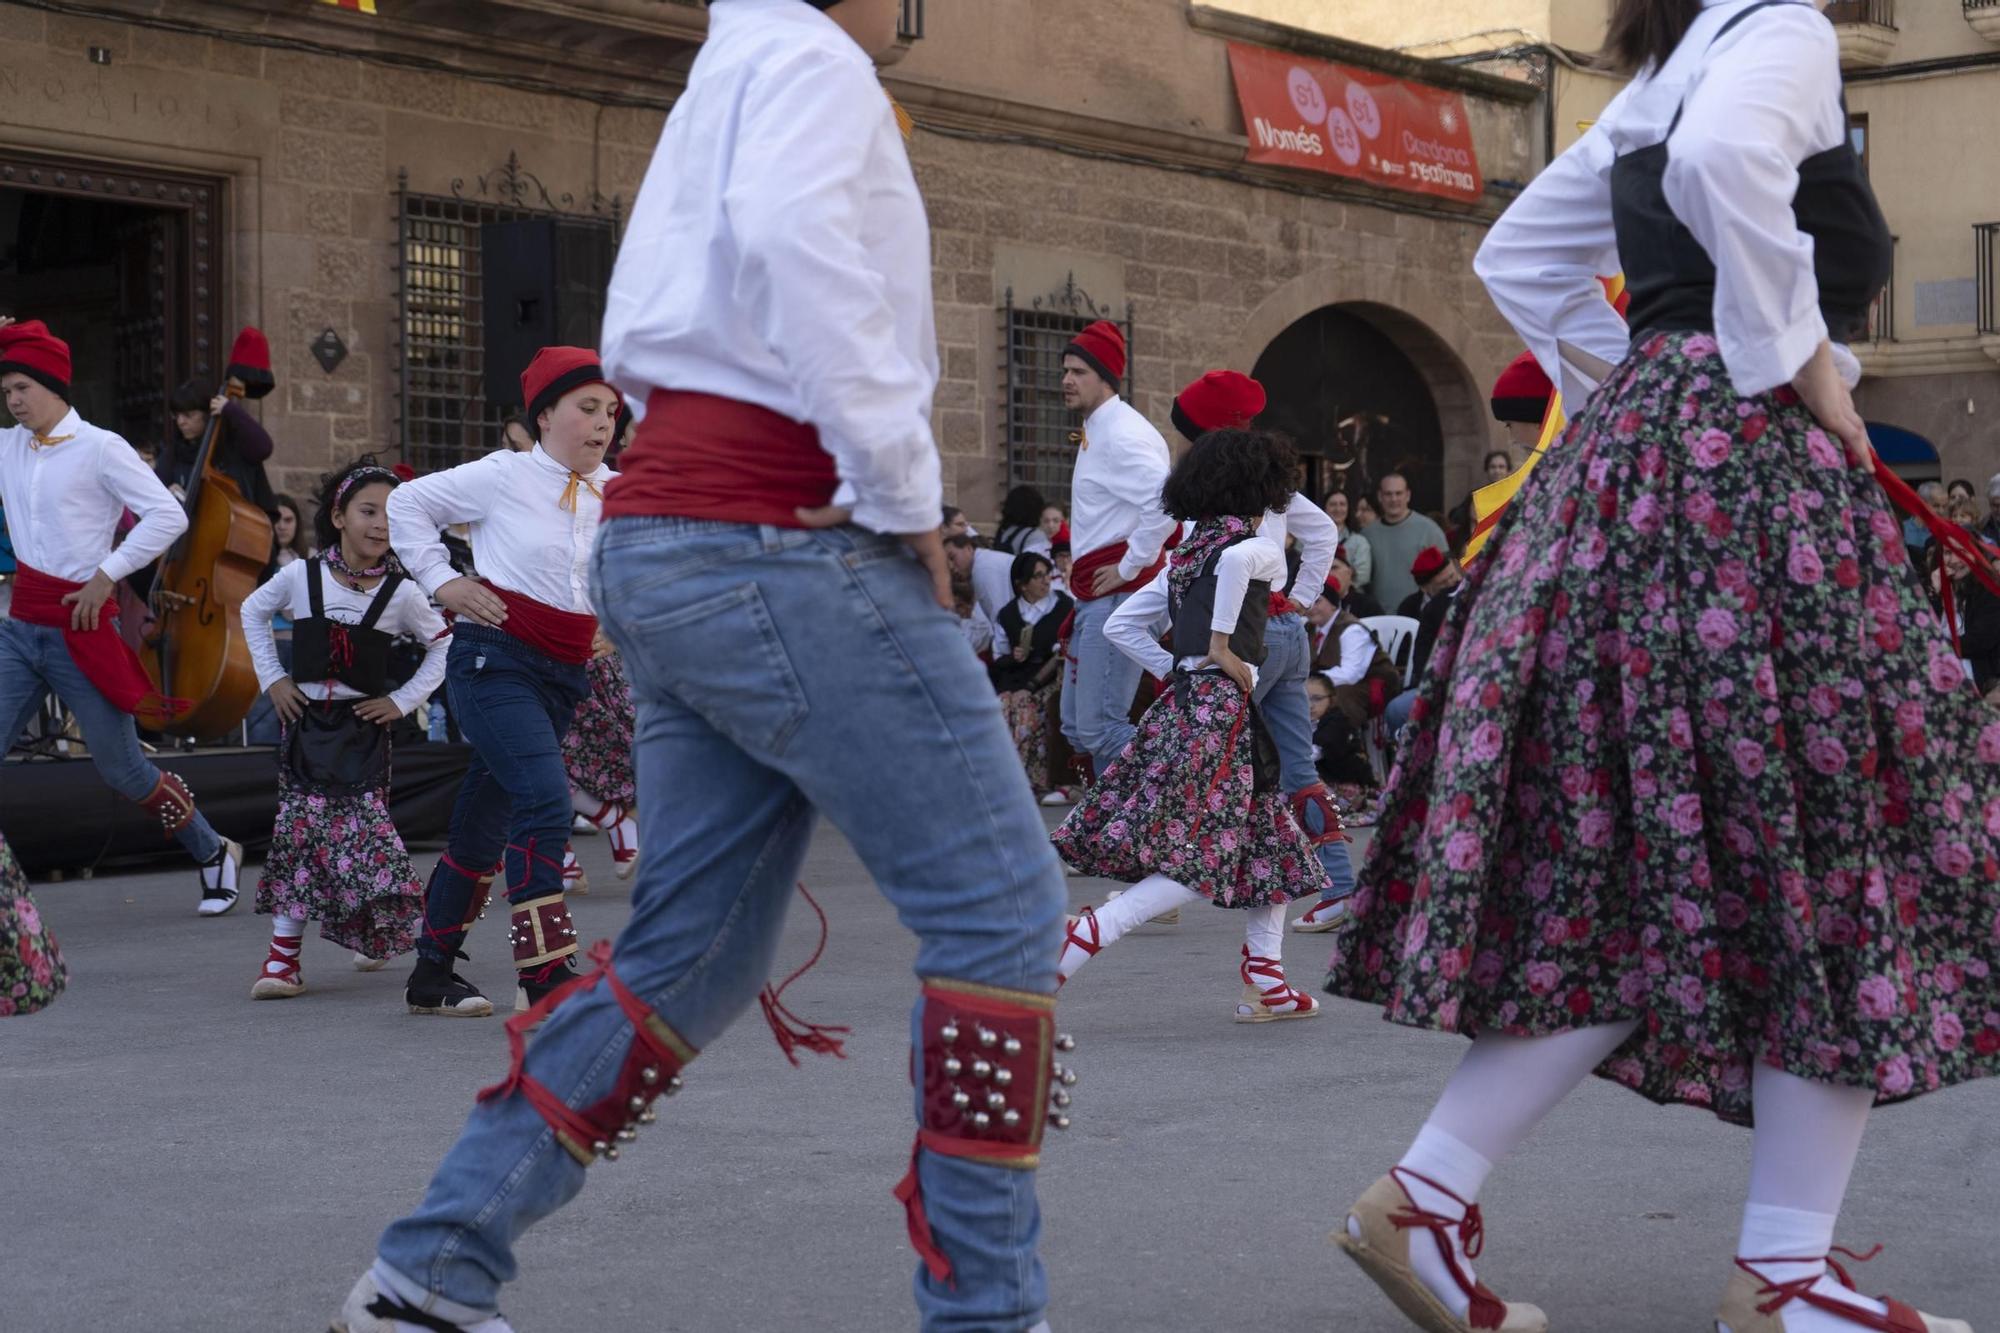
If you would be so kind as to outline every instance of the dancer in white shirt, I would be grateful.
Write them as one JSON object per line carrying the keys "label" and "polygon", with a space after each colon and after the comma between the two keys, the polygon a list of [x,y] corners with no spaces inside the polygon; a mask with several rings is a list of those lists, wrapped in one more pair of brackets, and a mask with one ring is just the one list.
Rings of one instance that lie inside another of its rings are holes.
{"label": "dancer in white shirt", "polygon": [[[244,635],[260,681],[285,729],[278,751],[279,808],[256,897],[256,910],[274,917],[269,956],[251,991],[252,999],[290,999],[306,990],[299,960],[304,926],[316,918],[323,938],[354,952],[357,969],[371,972],[414,947],[423,889],[385,803],[390,761],[389,726],[432,695],[444,678],[446,625],[420,588],[405,577],[390,553],[386,501],[400,479],[367,457],[325,476],[314,517],[321,554],[290,563],[246,599],[241,610]],[[422,664],[408,682],[391,689],[389,662],[392,639],[411,634],[427,645]],[[292,626],[293,657],[289,673],[279,659],[272,622],[282,615]]]}
{"label": "dancer in white shirt", "polygon": [[[566,904],[561,876],[574,805],[560,742],[588,688],[586,666],[600,645],[585,569],[598,530],[604,486],[613,475],[601,459],[615,432],[619,403],[592,349],[542,348],[522,376],[523,400],[539,441],[528,453],[501,452],[406,484],[391,492],[388,507],[392,543],[413,579],[456,616],[446,672],[453,717],[476,750],[452,817],[449,843],[426,888],[426,923],[406,998],[413,1013],[483,1016],[492,1006],[450,966],[478,915],[497,862],[510,906],[510,937],[518,979],[516,1009],[527,1009],[575,977],[576,932]],[[450,564],[439,530],[466,523],[480,580],[459,576]]]}
{"label": "dancer in white shirt", "polygon": [[[159,722],[170,710],[118,632],[116,609],[104,610],[119,581],[161,556],[189,525],[185,512],[122,437],[86,423],[69,404],[70,349],[38,320],[19,324],[0,316],[0,386],[16,426],[0,431],[0,499],[19,566],[9,617],[0,621],[0,750],[18,738],[46,692],[54,692],[75,714],[94,764],[107,783],[156,819],[201,865],[199,915],[218,916],[235,906],[242,847],[216,833],[196,807],[192,793],[177,776],[154,767],[138,745],[134,715]],[[115,551],[111,543],[117,523],[127,508],[140,520]]]}
{"label": "dancer in white shirt", "polygon": [[[2000,724],[1965,685],[1950,643],[1918,592],[1833,344],[1856,335],[1888,271],[1890,236],[1847,135],[1836,34],[1814,5],[1777,0],[1616,0],[1610,46],[1635,80],[1494,225],[1477,262],[1491,294],[1577,410],[1567,435],[1530,476],[1451,606],[1412,714],[1385,822],[1364,868],[1352,928],[1338,937],[1328,989],[1382,1005],[1395,1021],[1472,1035],[1471,1047],[1407,1154],[1351,1207],[1337,1241],[1429,1333],[1545,1330],[1539,1309],[1501,1301],[1472,1274],[1484,1226],[1475,1200],[1489,1172],[1591,1071],[1658,1101],[1691,1104],[1753,1129],[1747,1206],[1714,1328],[1729,1333],[1966,1333],[1969,1326],[1859,1295],[1827,1258],[1870,1107],[2000,1071],[2000,893],[1989,870],[2000,857]],[[1630,337],[1596,279],[1622,262],[1631,296]],[[1568,346],[1615,365],[1597,386]],[[1608,1312],[1606,1328],[1645,1324]]]}
{"label": "dancer in white shirt", "polygon": [[1126,366],[1126,340],[1116,324],[1100,320],[1080,332],[1063,355],[1063,387],[1066,406],[1086,414],[1072,481],[1072,567],[1068,582],[1077,604],[1061,701],[1062,731],[1079,754],[1088,754],[1099,774],[1125,747],[1135,731],[1129,719],[1141,674],[1138,663],[1115,651],[1104,637],[1104,624],[1130,593],[1150,581],[1162,566],[1162,548],[1176,526],[1161,508],[1160,493],[1172,461],[1162,434],[1118,394]]}
{"label": "dancer in white shirt", "polygon": [[[1069,1101],[1052,1014],[1063,880],[989,683],[949,613],[950,579],[938,525],[943,493],[929,413],[938,375],[928,225],[897,119],[869,57],[895,47],[898,0],[714,0],[708,30],[634,207],[607,302],[606,365],[642,418],[609,495],[592,571],[595,596],[638,699],[641,856],[630,923],[590,977],[547,1006],[547,1022],[477,1109],[414,1214],[392,1225],[336,1323],[338,1333],[499,1332],[498,1299],[526,1229],[576,1197],[590,1163],[618,1158],[694,1058],[748,1008],[760,1006],[787,1053],[839,1051],[839,1031],[799,1020],[767,979],[816,820],[823,813],[845,835],[916,939],[922,996],[912,1025],[916,1136],[898,1197],[922,1264],[913,1286],[923,1333],[1028,1333],[1048,1327],[1034,1176],[1044,1129]],[[668,1165],[658,1182],[702,1189],[703,1164]],[[898,1321],[845,1309],[821,1319],[847,1328]],[[772,1323],[749,1284],[741,1324]]]}

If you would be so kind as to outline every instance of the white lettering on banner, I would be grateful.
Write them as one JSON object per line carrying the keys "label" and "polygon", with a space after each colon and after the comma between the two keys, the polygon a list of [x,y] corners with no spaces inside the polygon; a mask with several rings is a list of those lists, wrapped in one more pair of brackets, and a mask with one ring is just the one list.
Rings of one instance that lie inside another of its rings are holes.
{"label": "white lettering on banner", "polygon": [[1429,183],[1447,185],[1458,190],[1470,193],[1476,191],[1477,186],[1473,176],[1469,173],[1438,165],[1414,160],[1408,164],[1410,176]]}
{"label": "white lettering on banner", "polygon": [[1461,168],[1469,169],[1473,165],[1470,154],[1465,149],[1422,138],[1406,129],[1402,136],[1402,145],[1405,152],[1415,158],[1423,158]]}
{"label": "white lettering on banner", "polygon": [[1319,135],[1303,127],[1295,130],[1282,129],[1274,126],[1261,117],[1256,117],[1252,124],[1261,146],[1313,156],[1323,156],[1325,152],[1324,142]]}

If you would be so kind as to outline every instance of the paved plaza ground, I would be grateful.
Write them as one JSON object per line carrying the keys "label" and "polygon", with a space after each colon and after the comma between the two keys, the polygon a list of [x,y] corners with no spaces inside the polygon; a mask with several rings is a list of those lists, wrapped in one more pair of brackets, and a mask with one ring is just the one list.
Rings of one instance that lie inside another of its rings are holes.
{"label": "paved plaza ground", "polygon": [[[244,906],[222,920],[197,920],[191,869],[36,886],[72,966],[71,990],[45,1015],[0,1024],[0,1111],[6,1131],[0,1321],[3,1333],[320,1333],[390,1217],[412,1206],[478,1090],[504,1071],[502,1023],[411,1017],[400,1000],[405,964],[368,976],[316,937],[305,946],[306,997],[267,1004],[248,1000],[269,925]],[[1321,1020],[1247,1027],[1231,1023],[1240,918],[1204,907],[1175,928],[1146,928],[1094,962],[1064,994],[1061,1026],[1079,1037],[1076,1127],[1050,1137],[1041,1178],[1056,1333],[1395,1333],[1408,1327],[1324,1237],[1344,1205],[1397,1157],[1463,1045],[1458,1039],[1390,1027],[1370,1008],[1334,1000]],[[849,1060],[787,1065],[754,1012],[690,1068],[685,1092],[619,1163],[594,1166],[580,1200],[527,1235],[505,1309],[522,1333],[870,1333],[914,1328],[903,1218],[889,1191],[908,1162],[907,1012],[913,948],[839,836],[821,832],[806,877],[833,918],[827,959],[786,997],[807,1018],[853,1025]],[[1706,1333],[1731,1254],[1750,1137],[1691,1110],[1662,1110],[1595,1082],[1573,1096],[1489,1185],[1483,1277],[1503,1293],[1543,1303],[1559,1333]],[[1992,1201],[2000,1186],[2000,1082],[1957,1090],[1880,1113],[1870,1131],[1841,1235],[1858,1248],[1890,1242],[1861,1283],[1986,1325],[2000,1318]],[[578,841],[598,890],[574,907],[586,939],[615,933],[629,909],[601,838]],[[501,923],[490,917],[472,936],[469,975],[498,998],[512,991]],[[1319,937],[1287,935],[1293,978],[1316,987],[1328,947]],[[803,906],[792,914],[781,959],[787,971],[811,951],[816,923]],[[1072,901],[1093,901],[1106,885],[1072,878]]]}

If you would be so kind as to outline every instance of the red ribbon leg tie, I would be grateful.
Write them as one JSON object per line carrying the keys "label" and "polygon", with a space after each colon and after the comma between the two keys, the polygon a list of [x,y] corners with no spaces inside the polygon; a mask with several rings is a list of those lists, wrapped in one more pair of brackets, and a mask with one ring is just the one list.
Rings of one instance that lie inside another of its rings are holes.
{"label": "red ribbon leg tie", "polygon": [[783,1054],[794,1067],[799,1067],[798,1050],[845,1059],[844,1042],[839,1038],[852,1030],[848,1026],[812,1023],[795,1014],[782,1000],[783,993],[818,962],[824,953],[828,936],[828,921],[825,913],[803,884],[798,883],[798,891],[818,917],[820,930],[819,940],[811,957],[775,988],[767,983],[759,994],[761,1010]]}
{"label": "red ribbon leg tie", "polygon": [[[1316,783],[1293,794],[1291,804],[1294,818],[1313,846],[1348,841],[1330,794],[1323,783]],[[1304,816],[1308,807],[1319,809],[1323,832],[1315,833]]]}
{"label": "red ribbon leg tie", "polygon": [[180,777],[173,773],[162,771],[158,782],[151,793],[137,803],[142,810],[158,819],[166,837],[170,838],[188,825],[194,817],[196,810],[193,794]]}
{"label": "red ribbon leg tie", "polygon": [[[654,1100],[675,1094],[682,1088],[680,1073],[699,1053],[622,983],[611,967],[611,942],[601,940],[589,954],[595,970],[506,1022],[511,1058],[508,1078],[479,1092],[478,1101],[485,1102],[520,1093],[552,1128],[556,1142],[580,1164],[588,1167],[597,1158],[616,1161],[622,1145],[634,1141],[639,1128],[655,1121]],[[524,1071],[525,1039],[561,1002],[593,988],[601,980],[607,984],[635,1035],[609,1094],[587,1107],[575,1108]]]}
{"label": "red ribbon leg tie", "polygon": [[936,1245],[924,1208],[917,1167],[918,1150],[1026,1171],[1037,1167],[1045,1126],[1068,1128],[1069,1091],[1078,1076],[1054,1061],[1055,1053],[1074,1049],[1074,1041],[1054,1031],[1054,997],[947,979],[925,979],[912,1073],[919,1086],[919,1126],[910,1170],[894,1192],[904,1204],[911,1242],[935,1281],[951,1281],[951,1262]]}

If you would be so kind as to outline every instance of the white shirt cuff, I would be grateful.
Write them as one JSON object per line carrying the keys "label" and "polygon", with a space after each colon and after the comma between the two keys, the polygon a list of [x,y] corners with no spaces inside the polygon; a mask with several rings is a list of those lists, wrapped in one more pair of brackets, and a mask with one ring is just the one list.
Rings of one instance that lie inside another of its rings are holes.
{"label": "white shirt cuff", "polygon": [[1827,339],[1828,331],[1823,317],[1816,308],[1796,323],[1755,344],[1746,344],[1739,336],[1718,334],[1722,355],[1736,393],[1745,396],[1760,395],[1790,383],[1811,358],[1821,342]]}

